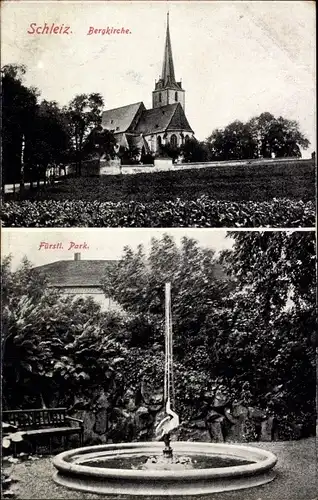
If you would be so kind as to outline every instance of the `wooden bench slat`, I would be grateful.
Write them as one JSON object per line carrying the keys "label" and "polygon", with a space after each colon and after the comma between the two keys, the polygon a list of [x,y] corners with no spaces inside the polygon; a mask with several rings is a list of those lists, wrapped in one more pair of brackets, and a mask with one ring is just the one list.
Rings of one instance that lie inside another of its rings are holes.
{"label": "wooden bench slat", "polygon": [[77,433],[81,430],[80,427],[58,427],[56,428],[36,429],[25,431],[24,434],[26,436],[37,436],[53,434],[68,434]]}

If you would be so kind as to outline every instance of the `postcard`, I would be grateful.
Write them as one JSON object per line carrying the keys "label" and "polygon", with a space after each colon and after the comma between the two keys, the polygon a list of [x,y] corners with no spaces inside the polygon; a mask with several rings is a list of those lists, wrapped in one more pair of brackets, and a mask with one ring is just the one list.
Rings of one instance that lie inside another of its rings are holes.
{"label": "postcard", "polygon": [[5,203],[2,209],[3,226],[8,227],[314,227],[316,130],[315,53],[315,6],[313,2],[160,1],[148,2],[95,2],[7,1],[2,3],[2,17],[3,159],[2,187]]}
{"label": "postcard", "polygon": [[4,487],[18,499],[33,497],[58,499],[91,498],[101,494],[110,498],[179,498],[227,498],[277,500],[306,498],[314,499],[316,462],[315,449],[315,394],[316,296],[315,231],[295,230],[232,231],[209,229],[62,228],[38,229],[5,228],[2,250],[2,396]]}

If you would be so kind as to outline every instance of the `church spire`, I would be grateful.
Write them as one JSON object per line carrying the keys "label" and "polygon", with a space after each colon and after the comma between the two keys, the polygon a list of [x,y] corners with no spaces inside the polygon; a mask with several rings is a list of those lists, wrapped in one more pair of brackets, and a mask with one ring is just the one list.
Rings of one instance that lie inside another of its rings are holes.
{"label": "church spire", "polygon": [[180,103],[183,109],[185,105],[185,93],[182,87],[181,81],[176,81],[175,77],[170,35],[169,18],[169,11],[167,17],[166,37],[165,44],[164,57],[161,76],[158,81],[155,82],[155,88],[153,92],[153,108],[156,108],[172,104]]}
{"label": "church spire", "polygon": [[164,56],[162,71],[162,75],[161,77],[165,86],[170,83],[171,84],[177,83],[175,81],[174,67],[172,53],[170,34],[169,25],[169,11],[167,14],[167,21],[166,38]]}

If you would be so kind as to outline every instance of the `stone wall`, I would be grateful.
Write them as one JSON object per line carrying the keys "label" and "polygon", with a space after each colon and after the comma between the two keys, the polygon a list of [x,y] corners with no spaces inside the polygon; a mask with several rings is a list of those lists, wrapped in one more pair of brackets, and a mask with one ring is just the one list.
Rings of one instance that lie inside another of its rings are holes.
{"label": "stone wall", "polygon": [[[115,401],[103,390],[95,391],[90,401],[86,403],[82,401],[76,404],[76,410],[72,414],[84,420],[84,441],[86,445],[113,442],[143,441],[156,440],[155,427],[164,416],[163,397],[161,390],[148,386],[143,382],[137,390],[132,388],[127,390],[125,394]],[[208,406],[203,403],[202,408],[197,410],[191,418],[183,420],[180,412],[180,426],[172,436],[172,440],[202,441],[207,442],[235,442],[268,441],[284,439],[279,424],[272,415],[267,414],[262,410],[236,403],[232,403],[214,398]],[[303,430],[299,424],[294,424],[294,440],[303,436]]]}
{"label": "stone wall", "polygon": [[[151,173],[164,171],[193,170],[194,176],[196,170],[209,168],[218,169],[222,175],[227,175],[231,178],[236,167],[240,170],[244,169],[244,175],[255,174],[256,168],[262,168],[267,169],[270,175],[280,175],[284,176],[288,175],[292,176],[300,173],[304,174],[312,172],[315,167],[313,159],[283,158],[275,159],[264,159],[225,161],[213,162],[189,163],[178,163],[172,164],[172,161],[168,159],[155,159],[155,165],[120,165],[120,160],[101,161],[99,166],[98,161],[84,162],[82,166],[82,176],[99,175],[126,175],[142,173]],[[67,175],[75,175],[75,165],[71,165],[66,168]]]}

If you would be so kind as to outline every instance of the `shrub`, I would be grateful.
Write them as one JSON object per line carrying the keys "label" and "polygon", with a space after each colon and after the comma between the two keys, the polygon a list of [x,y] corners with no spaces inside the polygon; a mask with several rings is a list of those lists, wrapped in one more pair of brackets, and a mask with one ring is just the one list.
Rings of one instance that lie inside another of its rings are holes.
{"label": "shrub", "polygon": [[313,201],[303,201],[284,199],[274,199],[270,201],[259,202],[249,201],[244,202],[218,201],[206,196],[202,196],[194,200],[186,201],[179,199],[174,201],[128,202],[68,201],[38,201],[8,202],[3,204],[1,212],[2,223],[3,227],[202,227],[315,227],[315,205]]}

